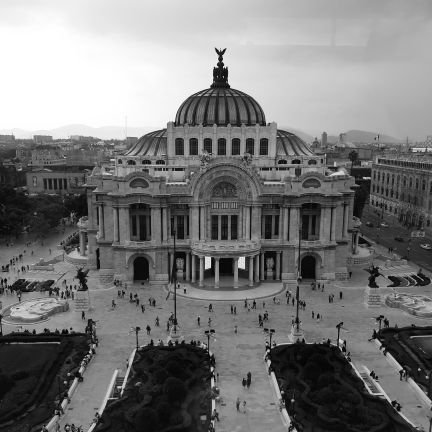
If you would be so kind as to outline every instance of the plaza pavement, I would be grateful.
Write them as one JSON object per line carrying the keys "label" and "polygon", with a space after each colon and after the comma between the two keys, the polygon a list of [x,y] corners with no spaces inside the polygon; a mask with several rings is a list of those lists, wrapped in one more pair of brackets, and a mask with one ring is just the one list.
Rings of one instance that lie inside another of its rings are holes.
{"label": "plaza pavement", "polygon": [[[287,429],[282,420],[263,360],[265,336],[258,325],[258,314],[267,309],[270,320],[265,326],[276,330],[274,340],[278,343],[286,342],[296,308],[286,304],[284,294],[279,294],[280,305],[272,303],[272,296],[283,288],[279,283],[263,283],[260,287],[246,293],[249,300],[269,295],[263,308],[263,299],[257,300],[257,310],[248,311],[242,306],[246,292],[221,290],[199,290],[187,286],[187,296],[177,295],[177,312],[181,331],[187,341],[193,338],[207,342],[204,332],[209,315],[216,335],[209,344],[216,357],[216,365],[223,404],[217,407],[221,420],[216,426],[217,432],[270,431],[279,432]],[[338,281],[326,284],[325,292],[312,291],[309,284],[301,285],[301,298],[306,301],[306,310],[299,313],[307,342],[319,342],[328,338],[335,342],[337,332],[335,325],[344,321],[340,339],[347,339],[347,347],[356,366],[365,365],[379,376],[381,385],[392,400],[397,399],[401,404],[403,413],[414,423],[428,429],[430,409],[412,389],[408,383],[400,381],[398,373],[369,338],[376,325],[375,317],[383,313],[393,325],[428,325],[430,320],[421,319],[401,311],[383,306],[372,309],[365,308],[364,297],[368,274],[362,269],[355,269],[350,281]],[[62,430],[65,422],[88,427],[103,398],[114,369],[119,368],[124,375],[127,359],[135,345],[135,333],[130,332],[131,326],[140,326],[143,330],[139,335],[140,344],[167,337],[166,322],[173,309],[173,295],[167,300],[167,290],[161,287],[135,284],[127,287],[127,298],[130,292],[137,293],[146,307],[145,313],[126,299],[117,299],[117,288],[100,286],[97,271],[90,271],[89,278],[90,293],[94,310],[86,315],[97,321],[97,330],[100,342],[97,352],[61,421]],[[28,248],[19,243],[10,248],[0,247],[0,265],[8,262],[10,257],[27,249],[34,249],[34,256],[26,253],[24,263],[34,263],[38,257],[49,257],[48,248],[54,249],[62,236],[56,235],[44,243]],[[76,330],[84,330],[85,323],[71,305],[71,311],[52,316],[50,321],[27,327],[39,331],[44,328],[59,329],[72,327]],[[55,264],[55,274],[71,283],[76,273],[76,267],[65,262]],[[402,288],[395,291],[414,292],[432,296],[432,286],[426,287]],[[247,414],[236,412],[235,401],[237,397],[247,402]],[[252,386],[245,390],[240,383],[249,370],[252,374]],[[15,296],[2,296],[3,305],[9,305],[17,301]],[[311,318],[311,311],[324,316],[320,323]],[[156,298],[156,307],[152,309],[147,302],[149,297]],[[24,294],[23,299],[41,296],[40,292]],[[230,313],[230,303],[237,305],[237,316]],[[152,327],[151,336],[146,336],[144,329],[148,323]],[[4,325],[4,332],[13,331],[17,326]],[[217,301],[230,295],[242,297],[225,301]],[[334,303],[327,302],[329,293],[335,293]],[[213,302],[214,313],[208,313],[208,302]],[[162,325],[158,329],[154,324],[157,315]],[[38,273],[41,279],[50,279],[49,274]],[[391,288],[382,288],[382,294],[393,292]],[[201,315],[201,327],[197,326],[196,317]],[[110,307],[113,299],[118,303],[114,310]],[[238,325],[238,334],[234,333],[234,325]],[[343,299],[339,300],[339,292],[343,293]],[[384,250],[378,252],[385,255]]]}

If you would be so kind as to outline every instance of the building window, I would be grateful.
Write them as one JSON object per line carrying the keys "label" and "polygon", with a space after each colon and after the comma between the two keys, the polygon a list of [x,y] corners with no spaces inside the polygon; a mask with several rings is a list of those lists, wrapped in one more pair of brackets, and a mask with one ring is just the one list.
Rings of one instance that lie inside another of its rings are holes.
{"label": "building window", "polygon": [[238,216],[236,215],[231,215],[231,240],[237,240],[238,228]]}
{"label": "building window", "polygon": [[151,165],[151,160],[143,160],[142,163],[144,165]]}
{"label": "building window", "polygon": [[268,155],[268,140],[267,138],[263,138],[261,139],[260,140],[260,146],[259,155]]}
{"label": "building window", "polygon": [[212,139],[208,138],[205,138],[204,141],[204,151],[210,154],[213,153],[212,146]]}
{"label": "building window", "polygon": [[66,191],[67,187],[67,180],[65,177],[63,180],[63,189],[65,189]]}
{"label": "building window", "polygon": [[127,165],[136,165],[136,162],[133,160],[128,160],[127,163]]}
{"label": "building window", "polygon": [[198,155],[198,139],[196,138],[191,138],[189,141],[189,154],[192,155]]}
{"label": "building window", "polygon": [[52,188],[52,179],[48,179],[48,189],[51,190]]}
{"label": "building window", "polygon": [[309,160],[308,163],[308,165],[316,165],[317,164],[316,160]]}
{"label": "building window", "polygon": [[415,181],[415,187],[417,191],[419,188],[419,181],[417,178]]}
{"label": "building window", "polygon": [[123,162],[120,158],[118,161],[118,164],[122,164]]}
{"label": "building window", "polygon": [[264,228],[264,238],[267,239],[271,239],[272,237],[272,216],[270,215],[265,215]]}
{"label": "building window", "polygon": [[132,236],[134,236],[134,238],[137,234],[137,217],[136,215],[132,215],[131,217],[132,225]]}
{"label": "building window", "polygon": [[254,140],[253,138],[250,138],[246,139],[246,153],[248,153],[252,155],[254,155]]}
{"label": "building window", "polygon": [[58,189],[57,184],[57,180],[55,177],[53,180],[53,186],[54,190],[57,190]]}
{"label": "building window", "polygon": [[222,138],[218,139],[218,147],[217,154],[220,155],[226,155],[226,139]]}
{"label": "building window", "polygon": [[180,239],[184,239],[185,232],[184,227],[184,216],[177,216],[177,238]]}
{"label": "building window", "polygon": [[412,177],[410,177],[409,182],[409,186],[411,189],[413,185],[413,181]]}
{"label": "building window", "polygon": [[46,190],[48,189],[47,179],[44,178],[43,181],[45,191]]}
{"label": "building window", "polygon": [[156,165],[165,165],[165,161],[163,160],[157,160],[156,163]]}
{"label": "building window", "polygon": [[175,141],[175,155],[184,155],[184,142],[183,138],[176,138]]}
{"label": "building window", "polygon": [[424,179],[422,182],[422,190],[425,191],[426,189],[426,182]]}
{"label": "building window", "polygon": [[211,236],[212,240],[218,240],[218,216],[216,215],[212,215],[211,224]]}
{"label": "building window", "polygon": [[231,154],[234,155],[240,155],[240,140],[239,138],[236,138],[232,139],[232,145]]}
{"label": "building window", "polygon": [[221,240],[228,240],[228,215],[222,215],[221,218]]}
{"label": "building window", "polygon": [[287,164],[287,160],[283,159],[282,159],[278,161],[278,164]]}

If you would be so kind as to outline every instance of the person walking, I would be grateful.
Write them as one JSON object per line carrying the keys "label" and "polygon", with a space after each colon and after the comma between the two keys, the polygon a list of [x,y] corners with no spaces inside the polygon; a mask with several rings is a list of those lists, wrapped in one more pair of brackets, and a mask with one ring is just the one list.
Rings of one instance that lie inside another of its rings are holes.
{"label": "person walking", "polygon": [[146,327],[147,335],[150,335],[151,329],[151,328],[148,324]]}
{"label": "person walking", "polygon": [[236,402],[235,401],[237,412],[241,411],[240,410],[240,404],[241,402],[239,397],[237,397]]}
{"label": "person walking", "polygon": [[86,319],[85,311],[82,311],[81,317],[83,321],[84,320]]}
{"label": "person walking", "polygon": [[235,334],[239,333],[238,332],[238,326],[236,325],[235,324],[234,329]]}
{"label": "person walking", "polygon": [[198,314],[197,321],[198,326],[200,326],[200,317]]}
{"label": "person walking", "polygon": [[211,323],[212,321],[210,316],[208,319],[208,326],[211,327]]}

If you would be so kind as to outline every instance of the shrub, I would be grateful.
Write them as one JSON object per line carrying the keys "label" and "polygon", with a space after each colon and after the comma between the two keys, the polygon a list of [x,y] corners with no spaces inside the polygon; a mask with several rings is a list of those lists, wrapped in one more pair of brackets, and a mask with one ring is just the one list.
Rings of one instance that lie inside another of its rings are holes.
{"label": "shrub", "polygon": [[155,371],[154,376],[155,382],[158,384],[163,384],[168,377],[168,373],[163,369],[159,369]]}
{"label": "shrub", "polygon": [[137,430],[140,430],[148,432],[156,432],[159,428],[158,415],[154,409],[146,407],[137,412],[134,420],[134,424]]}
{"label": "shrub", "polygon": [[14,386],[14,381],[11,376],[6,375],[0,371],[0,399],[2,399],[5,394]]}
{"label": "shrub", "polygon": [[334,377],[333,374],[327,373],[323,373],[325,374],[321,374],[318,379],[317,386],[319,388],[323,388],[328,386],[334,381]]}
{"label": "shrub", "polygon": [[170,402],[179,402],[183,400],[187,394],[187,390],[185,385],[182,381],[177,378],[173,377],[169,377],[165,382],[164,387],[164,392],[167,396]]}
{"label": "shrub", "polygon": [[163,401],[159,403],[159,404],[156,408],[156,410],[160,424],[167,425],[169,420],[171,412],[171,408],[168,402]]}
{"label": "shrub", "polygon": [[12,376],[13,380],[17,381],[29,377],[29,373],[30,372],[22,370],[24,371],[18,371],[12,374]]}

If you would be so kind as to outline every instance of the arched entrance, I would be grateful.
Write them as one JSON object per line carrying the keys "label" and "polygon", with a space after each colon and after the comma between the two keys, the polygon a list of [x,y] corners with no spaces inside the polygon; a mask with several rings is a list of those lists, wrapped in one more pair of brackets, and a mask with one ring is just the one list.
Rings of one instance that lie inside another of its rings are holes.
{"label": "arched entrance", "polygon": [[302,279],[315,279],[316,277],[316,261],[315,257],[311,255],[304,256],[301,262],[301,273]]}
{"label": "arched entrance", "polygon": [[133,266],[134,266],[134,280],[145,280],[149,279],[149,264],[147,259],[143,257],[139,257],[135,258]]}

